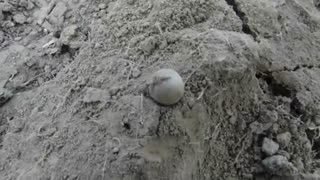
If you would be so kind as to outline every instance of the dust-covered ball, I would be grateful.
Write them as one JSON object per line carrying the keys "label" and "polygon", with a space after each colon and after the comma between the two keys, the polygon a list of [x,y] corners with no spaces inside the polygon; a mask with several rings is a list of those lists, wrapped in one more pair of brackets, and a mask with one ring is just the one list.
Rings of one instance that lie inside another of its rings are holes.
{"label": "dust-covered ball", "polygon": [[184,83],[181,77],[175,70],[169,69],[161,69],[152,75],[151,80],[151,82],[149,88],[149,93],[152,98],[157,102],[160,104],[165,105],[172,105],[176,103],[183,97],[184,91]]}

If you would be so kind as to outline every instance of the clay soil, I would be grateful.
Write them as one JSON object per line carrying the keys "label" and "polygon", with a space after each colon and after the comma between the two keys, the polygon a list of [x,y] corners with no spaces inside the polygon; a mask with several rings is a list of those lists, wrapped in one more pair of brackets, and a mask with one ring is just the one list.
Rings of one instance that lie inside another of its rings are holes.
{"label": "clay soil", "polygon": [[[0,180],[221,180],[320,180],[320,0],[0,0]],[[185,83],[185,93],[180,102],[172,106],[161,106],[151,99],[146,89],[151,75],[161,68],[170,68],[178,71]]]}

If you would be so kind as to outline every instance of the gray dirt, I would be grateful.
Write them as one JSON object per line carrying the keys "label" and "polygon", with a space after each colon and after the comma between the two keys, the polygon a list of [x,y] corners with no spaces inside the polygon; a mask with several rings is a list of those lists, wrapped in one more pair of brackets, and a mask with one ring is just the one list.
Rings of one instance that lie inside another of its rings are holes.
{"label": "gray dirt", "polygon": [[[320,0],[80,0],[0,0],[0,179],[17,180],[190,180],[251,180],[301,180],[319,179],[320,168]],[[167,107],[159,105],[150,98],[145,88],[151,74],[162,68],[171,68],[179,72],[186,84],[184,97],[177,105]]]}

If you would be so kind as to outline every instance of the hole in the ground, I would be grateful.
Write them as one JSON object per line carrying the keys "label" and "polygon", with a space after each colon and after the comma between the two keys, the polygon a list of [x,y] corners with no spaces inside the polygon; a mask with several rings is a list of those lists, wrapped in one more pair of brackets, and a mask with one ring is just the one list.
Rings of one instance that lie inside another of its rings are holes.
{"label": "hole in the ground", "polygon": [[[294,98],[291,103],[290,105],[291,111],[291,115],[292,113],[295,117],[299,117],[304,115],[305,114],[305,110],[303,108],[301,104],[297,98]],[[302,118],[304,118],[303,116]]]}
{"label": "hole in the ground", "polygon": [[64,54],[69,53],[69,54],[73,60],[73,58],[74,58],[76,54],[79,49],[73,49],[69,47],[71,46],[64,44],[61,46],[61,54]]}
{"label": "hole in the ground", "polygon": [[270,87],[273,94],[276,96],[292,97],[292,91],[286,86],[282,84],[270,83],[272,84],[269,84]]}
{"label": "hole in the ground", "polygon": [[123,127],[128,130],[132,129],[131,128],[131,125],[128,123],[123,123]]}
{"label": "hole in the ground", "polygon": [[64,44],[61,46],[61,54],[64,54],[69,52],[70,51],[70,47],[68,45]]}
{"label": "hole in the ground", "polygon": [[270,72],[266,72],[262,73],[258,73],[256,76],[257,78],[262,79],[267,83],[272,94],[276,96],[280,96],[289,97],[289,98],[293,97],[294,93],[289,87],[284,84],[277,83],[274,78]]}
{"label": "hole in the ground", "polygon": [[242,29],[243,32],[247,34],[250,34],[255,40],[257,37],[256,33],[253,32],[247,24],[243,24]]}
{"label": "hole in the ground", "polygon": [[5,17],[7,17],[12,15],[12,12],[8,11],[3,11],[4,18]]}
{"label": "hole in the ground", "polygon": [[55,32],[54,33],[53,35],[54,37],[59,39],[61,35],[61,30],[59,30]]}
{"label": "hole in the ground", "polygon": [[296,71],[301,68],[300,67],[298,64],[293,70],[294,71]]}
{"label": "hole in the ground", "polygon": [[313,130],[307,129],[306,132],[306,134],[310,142],[313,144],[312,149],[316,154],[315,157],[316,159],[320,159],[320,138],[315,138],[317,137],[319,133],[318,130]]}

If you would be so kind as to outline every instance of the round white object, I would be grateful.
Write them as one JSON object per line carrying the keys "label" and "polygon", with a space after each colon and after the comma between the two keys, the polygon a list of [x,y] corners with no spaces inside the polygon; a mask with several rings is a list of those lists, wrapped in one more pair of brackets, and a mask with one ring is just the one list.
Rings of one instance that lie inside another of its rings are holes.
{"label": "round white object", "polygon": [[161,69],[152,75],[151,83],[149,87],[149,93],[152,98],[157,102],[160,104],[165,105],[172,105],[176,103],[183,97],[184,91],[184,83],[181,77],[175,70],[169,69]]}

